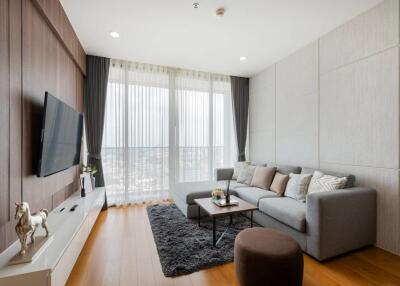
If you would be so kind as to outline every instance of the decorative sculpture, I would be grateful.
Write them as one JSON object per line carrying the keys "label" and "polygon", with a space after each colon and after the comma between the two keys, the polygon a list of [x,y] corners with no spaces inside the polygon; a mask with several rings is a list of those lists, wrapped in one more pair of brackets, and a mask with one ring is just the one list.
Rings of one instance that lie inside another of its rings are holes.
{"label": "decorative sculpture", "polygon": [[31,243],[34,243],[35,239],[34,235],[37,228],[40,225],[45,229],[47,238],[49,236],[49,232],[46,223],[48,215],[48,211],[45,209],[41,209],[37,214],[31,214],[30,211],[29,206],[27,202],[20,203],[15,203],[16,208],[15,219],[19,219],[15,229],[18,237],[21,244],[21,249],[20,254],[24,256],[28,247],[27,244],[27,239],[30,234],[31,239]]}

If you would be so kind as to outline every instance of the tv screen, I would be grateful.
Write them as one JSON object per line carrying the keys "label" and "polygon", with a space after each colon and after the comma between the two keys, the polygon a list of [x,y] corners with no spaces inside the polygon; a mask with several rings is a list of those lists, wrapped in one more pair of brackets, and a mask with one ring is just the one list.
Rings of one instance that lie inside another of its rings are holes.
{"label": "tv screen", "polygon": [[45,177],[69,168],[74,165],[79,164],[80,160],[81,142],[83,123],[83,115],[47,92],[45,96],[44,111],[39,158],[37,175],[40,177]]}

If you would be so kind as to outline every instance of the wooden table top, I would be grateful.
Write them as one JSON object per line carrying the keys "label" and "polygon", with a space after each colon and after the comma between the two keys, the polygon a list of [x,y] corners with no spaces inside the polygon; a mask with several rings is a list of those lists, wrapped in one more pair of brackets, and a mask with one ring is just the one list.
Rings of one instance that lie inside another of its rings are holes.
{"label": "wooden table top", "polygon": [[243,200],[235,196],[231,195],[231,199],[234,200],[238,201],[239,203],[238,205],[221,207],[212,202],[212,198],[208,198],[194,199],[194,202],[198,205],[210,216],[217,216],[226,215],[243,212],[256,210],[259,208],[258,207]]}

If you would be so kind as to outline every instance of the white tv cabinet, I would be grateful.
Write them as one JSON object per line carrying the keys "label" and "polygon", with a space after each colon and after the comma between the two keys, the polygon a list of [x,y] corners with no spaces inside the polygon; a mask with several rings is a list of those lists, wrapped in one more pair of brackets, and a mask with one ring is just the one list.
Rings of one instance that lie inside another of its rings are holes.
{"label": "white tv cabinet", "polygon": [[[0,255],[0,286],[48,286],[63,285],[65,284],[74,265],[97,218],[104,204],[105,192],[105,188],[96,188],[95,190],[87,194],[85,198],[81,198],[79,192],[75,193],[62,203],[49,214],[48,221],[48,227],[50,232],[53,236],[52,240],[44,248],[34,261],[30,263],[8,266],[8,262],[20,249],[20,245],[18,241],[15,242]],[[44,231],[40,227],[37,231],[37,235],[44,235]],[[71,213],[70,209],[75,203],[79,206]],[[61,212],[59,211],[63,208],[66,208]]]}

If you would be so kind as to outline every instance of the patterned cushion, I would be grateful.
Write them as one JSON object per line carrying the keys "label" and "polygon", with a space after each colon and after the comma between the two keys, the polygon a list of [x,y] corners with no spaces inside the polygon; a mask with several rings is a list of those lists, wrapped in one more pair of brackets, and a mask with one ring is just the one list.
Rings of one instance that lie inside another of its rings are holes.
{"label": "patterned cushion", "polygon": [[233,181],[234,180],[238,180],[237,179],[242,169],[248,165],[250,163],[246,162],[235,162],[234,165],[234,172],[232,176]]}
{"label": "patterned cushion", "polygon": [[317,171],[315,171],[313,175],[309,186],[308,193],[308,194],[312,193],[329,191],[333,191],[337,189],[342,189],[346,185],[347,179],[344,177],[341,178],[329,175],[325,175],[324,173]]}
{"label": "patterned cushion", "polygon": [[239,183],[243,183],[249,185],[250,185],[251,182],[253,177],[256,166],[249,165],[245,165],[241,170],[237,178],[237,182]]}
{"label": "patterned cushion", "polygon": [[[324,170],[319,170],[319,171],[324,173],[325,174],[337,177],[346,177],[347,181],[345,187],[343,188],[351,188],[355,186],[355,181],[356,179],[354,175],[347,173],[338,172],[334,171]],[[301,170],[301,174],[312,174],[316,171],[318,171],[316,169],[307,167],[303,167]]]}

